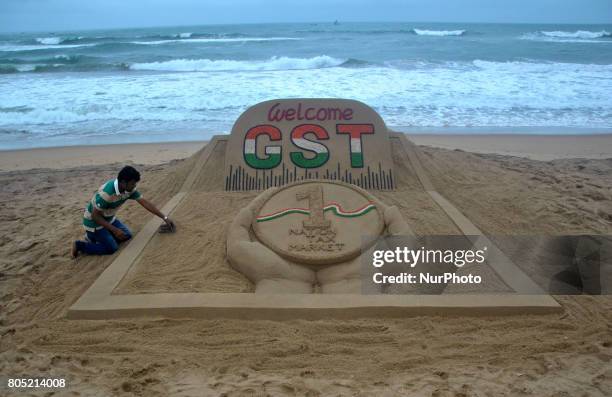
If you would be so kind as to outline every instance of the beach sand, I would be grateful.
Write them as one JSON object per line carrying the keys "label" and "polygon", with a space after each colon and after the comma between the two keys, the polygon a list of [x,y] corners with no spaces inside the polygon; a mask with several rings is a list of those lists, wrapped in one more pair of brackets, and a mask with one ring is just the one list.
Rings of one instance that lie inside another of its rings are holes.
{"label": "beach sand", "polygon": [[[67,379],[68,387],[60,395],[105,395],[118,394],[148,396],[254,395],[501,396],[612,396],[612,296],[557,296],[565,311],[561,314],[469,317],[434,316],[386,319],[262,321],[145,318],[107,321],[65,320],[66,311],[115,257],[83,257],[75,262],[68,257],[70,241],[83,235],[80,223],[83,206],[97,187],[130,160],[139,167],[143,177],[139,190],[159,207],[177,192],[194,162],[195,144],[160,159],[164,144],[136,145],[122,158],[115,145],[80,148],[64,148],[66,163],[40,161],[56,148],[6,152],[14,159],[2,164],[0,200],[0,374],[6,377],[58,377]],[[544,144],[541,136],[469,137],[482,146],[451,139],[414,137],[421,146],[421,159],[436,188],[487,234],[562,234],[579,233],[612,234],[612,151],[607,140],[594,145],[589,139],[548,141]],[[132,279],[127,278],[119,289],[133,291],[250,290],[249,282],[233,273],[223,260],[224,232],[235,208],[249,201],[253,193],[223,193],[214,164],[196,180],[196,188],[175,215],[180,225],[193,213],[202,217],[211,233],[172,243],[160,240],[158,253],[149,258],[154,267]],[[422,192],[410,168],[400,163],[396,171],[402,183],[397,192],[373,193],[389,204],[397,205],[418,234],[457,233],[455,228]],[[151,216],[133,202],[121,209],[120,216],[136,233]],[[402,154],[394,150],[394,161],[400,161]],[[82,160],[89,155],[101,161]],[[550,158],[553,162],[526,158]],[[508,156],[509,151],[526,157]]]}
{"label": "beach sand", "polygon": [[550,160],[568,158],[577,158],[600,159],[610,158],[612,151],[612,134],[588,135],[525,135],[521,136],[506,134],[484,134],[480,135],[452,134],[410,134],[411,139],[415,144],[450,149],[458,149],[474,153],[495,153],[504,155],[524,157],[536,160]]}
{"label": "beach sand", "polygon": [[88,146],[64,146],[58,147],[0,151],[0,171],[26,170],[36,168],[61,169],[89,165],[101,165],[121,162],[127,164],[143,164],[148,165],[165,163],[171,160],[189,157],[203,147],[207,143],[202,141],[195,141],[191,142],[178,142],[156,143],[100,145]]}

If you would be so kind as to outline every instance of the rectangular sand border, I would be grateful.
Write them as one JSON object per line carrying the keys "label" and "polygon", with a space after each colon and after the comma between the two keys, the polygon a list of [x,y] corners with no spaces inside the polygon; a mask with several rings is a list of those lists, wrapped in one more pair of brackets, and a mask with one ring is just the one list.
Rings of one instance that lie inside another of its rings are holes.
{"label": "rectangular sand border", "polygon": [[[277,320],[292,319],[346,318],[367,317],[398,317],[424,315],[487,315],[542,314],[558,312],[563,308],[549,295],[502,294],[498,295],[317,295],[285,294],[280,300],[278,295],[266,295],[247,293],[173,293],[126,295],[113,295],[113,291],[129,271],[158,229],[161,220],[153,217],[115,259],[93,284],[67,312],[68,319],[104,319],[148,316],[218,318],[263,319]],[[227,136],[215,136],[202,152],[178,193],[163,207],[162,212],[171,213],[180,203],[192,186],[199,173],[204,167],[216,145],[222,141],[227,141]],[[418,158],[410,158],[426,190],[431,193],[437,193],[425,175]],[[403,134],[398,134],[409,155],[417,156]],[[445,212],[452,213],[458,209],[442,205]],[[463,218],[459,224],[468,229]],[[512,263],[512,273],[519,269]]]}
{"label": "rectangular sand border", "polygon": [[343,319],[365,317],[399,317],[429,315],[497,315],[546,314],[560,312],[560,307],[555,300],[548,296],[536,295],[353,295],[344,294],[332,295],[287,294],[282,296],[247,293],[166,293],[162,294],[122,295],[107,296],[101,299],[79,301],[68,311],[68,319],[104,319],[149,316],[205,318],[263,319],[274,320],[338,318]]}

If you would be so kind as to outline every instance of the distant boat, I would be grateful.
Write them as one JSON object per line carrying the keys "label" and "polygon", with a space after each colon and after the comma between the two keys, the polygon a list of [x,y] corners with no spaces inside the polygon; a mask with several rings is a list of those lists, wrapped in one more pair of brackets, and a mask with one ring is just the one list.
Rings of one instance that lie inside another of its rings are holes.
{"label": "distant boat", "polygon": [[333,24],[335,25],[339,25],[339,21],[337,20],[335,20]]}

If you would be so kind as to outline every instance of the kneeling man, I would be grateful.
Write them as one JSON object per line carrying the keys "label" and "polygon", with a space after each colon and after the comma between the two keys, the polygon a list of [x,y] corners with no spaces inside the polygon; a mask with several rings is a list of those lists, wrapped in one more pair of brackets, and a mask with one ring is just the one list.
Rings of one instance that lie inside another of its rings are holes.
{"label": "kneeling man", "polygon": [[72,247],[71,254],[74,259],[82,252],[87,254],[102,255],[112,254],[117,251],[120,242],[129,240],[132,236],[130,231],[115,215],[120,206],[129,199],[135,200],[146,209],[164,220],[169,230],[174,231],[174,223],[151,203],[142,197],[140,193],[135,188],[140,179],[140,173],[134,168],[126,165],[119,173],[117,178],[105,182],[93,196],[86,206],[83,217],[83,225],[86,231],[87,241],[74,241]]}

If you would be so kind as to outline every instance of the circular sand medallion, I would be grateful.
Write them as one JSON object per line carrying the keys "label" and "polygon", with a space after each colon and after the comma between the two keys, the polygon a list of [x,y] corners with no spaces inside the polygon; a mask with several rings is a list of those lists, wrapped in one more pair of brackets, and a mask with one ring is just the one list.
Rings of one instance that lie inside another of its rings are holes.
{"label": "circular sand medallion", "polygon": [[353,185],[339,182],[323,181],[309,181],[288,185],[281,188],[265,201],[256,212],[256,217],[253,222],[253,228],[258,240],[279,254],[296,262],[312,264],[331,264],[346,261],[359,255],[363,236],[378,236],[383,232],[384,224],[381,209],[377,207],[376,200],[366,191]]}

